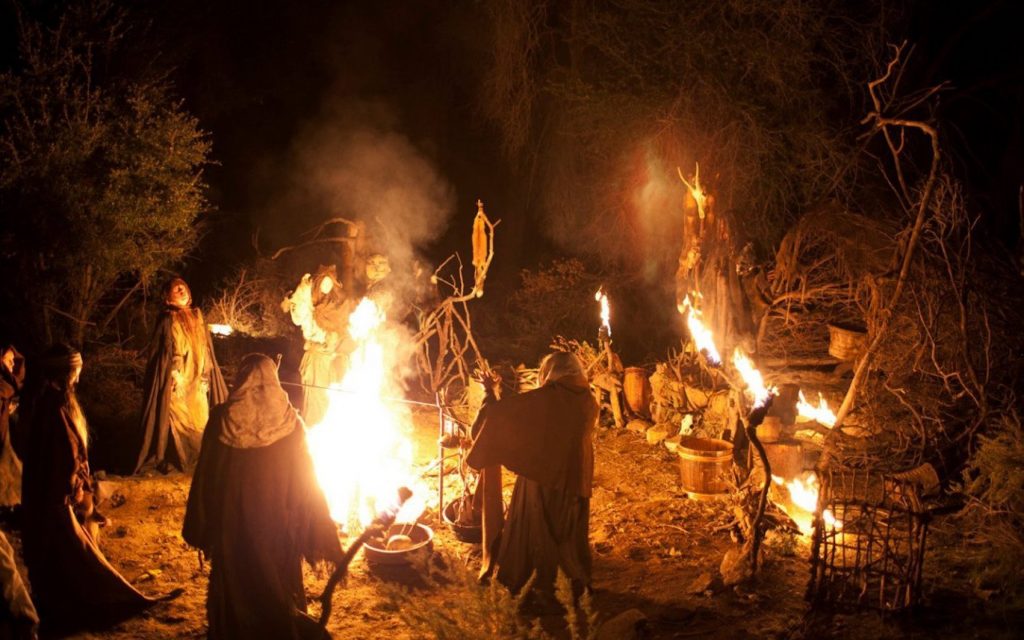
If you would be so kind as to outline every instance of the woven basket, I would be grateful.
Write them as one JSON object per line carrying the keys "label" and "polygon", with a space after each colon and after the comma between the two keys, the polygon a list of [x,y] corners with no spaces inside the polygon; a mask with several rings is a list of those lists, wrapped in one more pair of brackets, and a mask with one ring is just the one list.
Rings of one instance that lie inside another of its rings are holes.
{"label": "woven basket", "polygon": [[867,333],[863,330],[833,325],[828,325],[830,338],[828,354],[842,361],[853,361],[864,352],[867,342]]}

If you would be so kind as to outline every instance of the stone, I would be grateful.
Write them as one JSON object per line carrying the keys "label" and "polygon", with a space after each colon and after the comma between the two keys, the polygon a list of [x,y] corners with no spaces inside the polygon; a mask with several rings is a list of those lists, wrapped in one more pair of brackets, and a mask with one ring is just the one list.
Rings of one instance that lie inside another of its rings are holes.
{"label": "stone", "polygon": [[653,425],[648,421],[639,419],[635,419],[628,422],[626,426],[627,430],[639,433],[645,433]]}
{"label": "stone", "polygon": [[653,445],[659,444],[675,431],[674,426],[666,423],[662,423],[652,427],[646,431],[646,436],[648,444]]}
{"label": "stone", "polygon": [[688,593],[698,595],[712,590],[714,585],[715,579],[709,572],[703,572],[692,581],[687,590]]}
{"label": "stone", "polygon": [[723,583],[725,587],[734,586],[746,582],[752,577],[748,548],[745,544],[742,548],[732,548],[725,555],[720,566],[720,572],[722,576]]}
{"label": "stone", "polygon": [[597,633],[597,640],[638,640],[644,636],[647,625],[647,616],[637,609],[630,609],[615,616],[602,624]]}

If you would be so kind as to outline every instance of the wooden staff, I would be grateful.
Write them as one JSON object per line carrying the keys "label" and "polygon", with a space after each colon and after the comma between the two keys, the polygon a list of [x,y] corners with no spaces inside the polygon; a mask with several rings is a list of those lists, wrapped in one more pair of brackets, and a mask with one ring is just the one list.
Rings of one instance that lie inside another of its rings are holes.
{"label": "wooden staff", "polygon": [[347,549],[329,579],[322,593],[319,598],[322,608],[318,624],[325,629],[331,613],[333,593],[339,583],[347,574],[348,568],[355,555],[370,538],[386,530],[394,521],[402,505],[413,495],[411,490],[406,487],[401,487],[398,492],[398,503],[393,507],[379,513],[373,521]]}

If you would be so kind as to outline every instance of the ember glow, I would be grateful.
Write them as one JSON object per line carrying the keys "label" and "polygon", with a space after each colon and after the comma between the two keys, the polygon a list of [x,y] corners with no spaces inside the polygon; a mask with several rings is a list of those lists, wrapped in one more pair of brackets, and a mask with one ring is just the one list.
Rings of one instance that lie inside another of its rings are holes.
{"label": "ember glow", "polygon": [[226,324],[220,324],[212,323],[207,325],[211,334],[219,336],[229,336],[233,334],[233,329],[230,325]]}
{"label": "ember glow", "polygon": [[602,328],[607,336],[611,336],[610,321],[610,307],[607,295],[603,292],[603,288],[600,288],[595,294],[595,300],[600,303],[600,319],[602,324]]}
{"label": "ember glow", "polygon": [[[819,483],[816,474],[812,472],[807,472],[801,476],[788,481],[778,476],[772,475],[772,482],[785,489],[789,495],[789,499],[776,502],[797,525],[804,535],[809,535],[813,532],[814,516],[818,509]],[[842,528],[842,523],[837,520],[830,510],[826,509],[822,514],[822,521],[825,526],[837,530]]]}
{"label": "ember glow", "polygon": [[830,428],[834,426],[836,422],[836,416],[829,407],[828,403],[819,392],[818,406],[809,404],[802,390],[799,393],[799,400],[797,404],[798,416],[807,420],[812,420],[822,425]]}
{"label": "ember glow", "polygon": [[714,342],[712,334],[702,321],[702,314],[693,304],[687,294],[679,310],[686,313],[686,322],[695,346],[698,352],[703,352],[710,364],[716,365],[721,363],[721,358]]}
{"label": "ember glow", "polygon": [[778,392],[775,387],[767,387],[759,370],[755,368],[752,361],[743,352],[739,347],[736,347],[733,355],[733,363],[735,367],[740,374],[747,387],[746,391],[753,396],[754,404],[754,408],[763,406],[770,396],[774,395]]}
{"label": "ember glow", "polygon": [[[342,526],[367,525],[378,512],[393,505],[400,486],[413,486],[412,470],[413,450],[410,437],[411,415],[407,406],[386,399],[400,396],[402,390],[392,374],[396,369],[394,347],[385,345],[385,313],[371,300],[365,297],[349,318],[349,334],[356,344],[341,383],[333,386],[328,410],[323,420],[308,430],[307,441],[319,483],[325,494],[332,518]],[[424,492],[414,490],[414,496],[400,511],[401,521],[414,522],[423,508],[422,500],[415,499]]]}

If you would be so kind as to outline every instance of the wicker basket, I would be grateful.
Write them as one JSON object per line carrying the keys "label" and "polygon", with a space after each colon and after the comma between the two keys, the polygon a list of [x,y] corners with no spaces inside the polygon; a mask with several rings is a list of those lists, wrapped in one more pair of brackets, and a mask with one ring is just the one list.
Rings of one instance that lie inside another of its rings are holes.
{"label": "wicker basket", "polygon": [[853,361],[863,353],[866,347],[867,339],[867,332],[861,329],[834,325],[828,325],[830,340],[828,354],[842,361]]}

